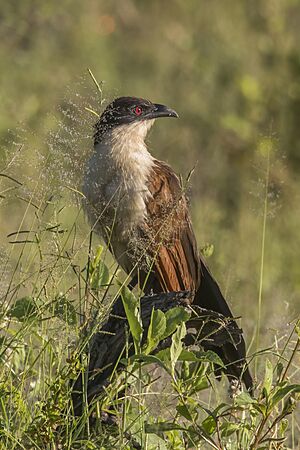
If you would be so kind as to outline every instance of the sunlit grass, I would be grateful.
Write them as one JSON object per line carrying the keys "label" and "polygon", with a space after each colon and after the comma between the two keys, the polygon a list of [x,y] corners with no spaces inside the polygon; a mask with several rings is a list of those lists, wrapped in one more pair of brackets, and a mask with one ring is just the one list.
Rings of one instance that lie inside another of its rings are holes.
{"label": "sunlit grass", "polygon": [[[144,354],[143,363],[135,364],[128,358],[131,342],[129,329],[125,349],[125,371],[114,371],[106,391],[90,406],[87,401],[87,387],[86,368],[89,362],[88,349],[93,337],[106,319],[110,307],[130,278],[121,272],[106,248],[100,247],[96,234],[86,224],[82,209],[81,176],[91,144],[92,127],[98,99],[79,97],[77,102],[64,105],[60,118],[45,140],[45,158],[42,150],[29,160],[31,142],[10,152],[1,172],[3,200],[2,208],[6,216],[14,213],[14,220],[5,224],[7,238],[1,262],[1,356],[3,364],[0,370],[0,436],[2,448],[23,449],[93,448],[114,449],[128,449],[140,442],[143,449],[176,449],[191,448],[244,449],[295,448],[300,431],[295,406],[299,389],[299,330],[293,315],[286,328],[286,314],[278,318],[279,330],[273,324],[273,298],[269,285],[270,257],[267,253],[273,238],[278,243],[279,233],[269,218],[272,207],[272,166],[275,153],[270,146],[272,139],[264,138],[258,143],[258,160],[260,182],[256,181],[255,221],[248,206],[242,205],[240,224],[231,231],[221,227],[221,217],[208,195],[205,209],[194,210],[194,224],[199,236],[199,248],[204,235],[208,243],[216,235],[216,241],[205,246],[206,255],[212,265],[217,264],[227,276],[226,290],[230,299],[235,285],[235,306],[242,311],[242,324],[247,338],[253,335],[248,354],[251,367],[255,374],[257,389],[254,400],[245,393],[235,399],[228,399],[226,378],[219,383],[214,379],[209,358],[197,366],[187,361],[175,364],[167,353],[161,355],[166,367],[157,360],[156,367],[144,348],[137,344],[135,352]],[[71,398],[72,387],[79,373],[83,380],[83,417],[74,417]],[[244,283],[239,287],[233,277],[235,258],[238,262],[236,268]],[[105,412],[115,419],[116,424],[109,426],[102,421]],[[237,238],[234,233],[240,229],[250,235]],[[276,291],[276,310],[281,297]],[[15,229],[8,226],[18,219]],[[98,90],[102,100],[102,88]],[[27,169],[30,163],[30,177]]]}
{"label": "sunlit grass", "polygon": [[[185,380],[179,366],[171,377],[163,371],[153,372],[139,365],[136,373],[131,374],[132,366],[129,360],[125,374],[115,375],[104,397],[90,409],[85,402],[83,418],[74,417],[71,399],[72,383],[88,363],[86,352],[90,340],[105,318],[110,304],[120,291],[120,280],[116,283],[116,266],[104,250],[99,250],[83,220],[80,204],[81,198],[78,190],[78,209],[63,200],[70,195],[70,189],[65,189],[62,196],[35,199],[42,176],[28,196],[26,207],[18,229],[8,238],[13,241],[6,257],[14,262],[3,296],[1,346],[2,365],[1,374],[1,437],[3,448],[42,448],[56,449],[60,444],[65,448],[130,448],[136,442],[141,442],[144,449],[167,448],[185,448],[186,442],[191,446],[199,446],[204,439],[209,448],[257,448],[280,448],[287,433],[287,449],[295,445],[298,428],[296,420],[286,421],[294,415],[297,387],[292,388],[299,372],[297,356],[299,342],[294,330],[287,339],[280,340],[275,348],[262,351],[254,359],[258,388],[255,401],[245,397],[229,400],[223,390],[225,380],[219,385],[212,381],[212,390],[191,394],[190,381]],[[264,204],[259,297],[259,318],[261,309],[267,209],[267,187]],[[110,413],[118,422],[112,429],[99,422],[100,432],[95,430],[89,419],[90,415],[101,418],[101,409]],[[211,427],[212,418],[207,411],[220,410],[216,426]],[[281,389],[285,389],[282,401],[272,404],[271,400]],[[149,398],[160,396],[160,407],[153,405]],[[157,376],[165,387],[161,393],[157,391]],[[264,339],[260,334],[258,351],[264,349]],[[125,391],[119,396],[120,382],[125,383]],[[96,324],[85,329],[88,322],[96,317]],[[264,370],[266,357],[269,361]],[[26,234],[22,232],[26,223]],[[184,371],[192,370],[188,365]],[[209,362],[204,366],[209,370]],[[67,226],[63,223],[67,217]]]}

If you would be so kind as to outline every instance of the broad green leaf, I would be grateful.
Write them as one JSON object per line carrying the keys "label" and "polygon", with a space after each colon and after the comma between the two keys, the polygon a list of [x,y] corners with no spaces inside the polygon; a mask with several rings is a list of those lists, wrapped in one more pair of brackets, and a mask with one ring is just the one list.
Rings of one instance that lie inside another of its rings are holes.
{"label": "broad green leaf", "polygon": [[253,399],[247,392],[243,392],[236,396],[235,400],[235,404],[239,406],[251,405],[252,404],[257,404],[257,400]]}
{"label": "broad green leaf", "polygon": [[199,362],[200,361],[212,363],[222,367],[225,367],[224,364],[221,359],[216,353],[211,350],[208,350],[204,352],[197,352],[197,357]]}
{"label": "broad green leaf", "polygon": [[121,290],[121,296],[123,304],[129,325],[130,331],[132,335],[134,343],[136,353],[138,353],[140,344],[142,337],[143,333],[143,329],[141,320],[139,312],[139,301],[131,291],[124,285]]}
{"label": "broad green leaf", "polygon": [[264,380],[263,387],[266,391],[266,392],[268,396],[271,390],[273,379],[273,367],[271,362],[267,359],[266,358],[265,371],[265,375]]}
{"label": "broad green leaf", "polygon": [[172,367],[171,363],[170,348],[170,347],[167,348],[162,350],[157,353],[156,352],[156,357],[164,364],[170,374],[171,370],[171,366]]}
{"label": "broad green leaf", "polygon": [[154,450],[159,449],[164,450],[168,449],[177,450],[182,450],[183,446],[183,438],[181,430],[170,430],[172,431],[168,431],[161,435],[161,439],[163,440],[166,445],[159,447],[157,441],[153,447],[149,446],[149,450]]}
{"label": "broad green leaf", "polygon": [[291,384],[293,385],[289,385],[281,387],[277,387],[274,394],[270,397],[270,407],[271,409],[278,403],[288,395],[293,393],[300,393],[300,384]]}
{"label": "broad green leaf", "polygon": [[[170,374],[170,370],[164,363],[161,359],[156,356],[153,355],[137,354],[135,355],[134,355],[128,359],[130,363],[135,362],[143,362],[149,364],[156,364],[163,368],[166,372]],[[126,359],[122,359],[121,361],[122,363],[126,363]]]}
{"label": "broad green leaf", "polygon": [[8,313],[11,317],[15,317],[17,319],[22,322],[26,320],[31,320],[37,316],[38,312],[38,308],[36,302],[34,298],[29,296],[25,296],[17,300],[11,308]]}
{"label": "broad green leaf", "polygon": [[265,417],[267,416],[267,407],[264,403],[260,402],[261,403],[256,402],[258,403],[253,403],[253,408]]}
{"label": "broad green leaf", "polygon": [[211,416],[206,417],[202,422],[201,426],[209,435],[213,434],[216,429],[216,421],[214,417],[210,415]]}
{"label": "broad green leaf", "polygon": [[178,358],[179,361],[190,362],[198,362],[199,360],[199,359],[193,352],[186,349],[182,349],[182,350]]}
{"label": "broad green leaf", "polygon": [[152,309],[150,324],[148,330],[146,347],[144,351],[146,354],[150,353],[157,347],[158,343],[162,340],[166,327],[166,318],[164,313],[160,310]]}
{"label": "broad green leaf", "polygon": [[177,411],[180,415],[186,419],[191,422],[193,421],[193,417],[192,416],[187,405],[183,403],[180,404],[176,406],[176,408]]}
{"label": "broad green leaf", "polygon": [[77,321],[76,311],[72,303],[67,299],[65,295],[60,295],[56,297],[54,307],[54,315],[64,321],[70,325],[76,325]]}
{"label": "broad green leaf", "polygon": [[166,312],[165,314],[166,320],[166,327],[163,338],[165,338],[169,336],[175,331],[177,326],[183,322],[186,322],[190,317],[190,313],[186,311],[183,307],[174,307]]}
{"label": "broad green leaf", "polygon": [[178,360],[189,366],[185,370],[185,374],[181,369],[181,379],[186,379],[191,378],[193,382],[189,389],[189,394],[191,395],[201,390],[206,389],[209,385],[208,380],[206,374],[207,369],[208,369],[207,365],[203,365],[200,363],[207,362],[217,364],[223,366],[223,364],[219,357],[215,353],[210,351],[206,352],[199,352],[195,353],[184,348],[178,358]]}
{"label": "broad green leaf", "polygon": [[177,326],[177,331],[173,334],[172,339],[172,343],[170,349],[170,354],[172,369],[172,373],[174,374],[175,365],[182,351],[183,346],[182,345],[182,340],[183,338],[186,334],[186,327],[184,322]]}
{"label": "broad green leaf", "polygon": [[209,434],[213,434],[217,427],[216,423],[216,419],[221,411],[224,410],[222,411],[228,410],[228,405],[225,403],[221,403],[212,411],[206,410],[209,414],[203,421],[201,425],[202,428]]}

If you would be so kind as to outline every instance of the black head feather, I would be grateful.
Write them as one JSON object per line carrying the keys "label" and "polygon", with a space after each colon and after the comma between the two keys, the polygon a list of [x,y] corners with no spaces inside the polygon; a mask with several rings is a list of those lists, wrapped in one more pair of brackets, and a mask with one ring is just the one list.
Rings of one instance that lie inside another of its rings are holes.
{"label": "black head feather", "polygon": [[177,113],[164,105],[159,104],[155,104],[148,100],[142,98],[132,97],[119,97],[112,101],[103,112],[95,126],[96,131],[94,136],[96,144],[100,141],[104,133],[117,126],[129,124],[140,121],[154,119],[160,117],[178,117]]}

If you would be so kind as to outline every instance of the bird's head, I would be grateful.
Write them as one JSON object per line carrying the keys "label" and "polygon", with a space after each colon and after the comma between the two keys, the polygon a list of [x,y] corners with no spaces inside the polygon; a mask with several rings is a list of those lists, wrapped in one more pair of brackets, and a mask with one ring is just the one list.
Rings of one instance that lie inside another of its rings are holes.
{"label": "bird's head", "polygon": [[151,126],[156,118],[165,117],[173,117],[178,118],[177,112],[165,105],[153,103],[150,101],[142,98],[132,97],[118,97],[108,105],[102,114],[96,126],[95,140],[99,139],[105,133],[117,127],[123,126],[124,127],[132,125],[136,132],[145,133]]}

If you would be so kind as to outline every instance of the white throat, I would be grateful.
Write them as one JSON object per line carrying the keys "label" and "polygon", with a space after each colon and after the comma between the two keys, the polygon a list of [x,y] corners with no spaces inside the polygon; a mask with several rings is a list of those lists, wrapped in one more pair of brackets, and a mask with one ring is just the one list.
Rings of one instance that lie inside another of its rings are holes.
{"label": "white throat", "polygon": [[[110,147],[110,154],[115,163],[118,165],[119,169],[127,173],[129,178],[135,175],[144,178],[144,172],[146,172],[152,167],[153,157],[148,151],[145,142],[146,136],[149,130],[154,125],[154,120],[148,120],[126,125],[121,125],[112,130],[104,141],[103,144]],[[101,143],[97,145],[97,151],[101,150]]]}
{"label": "white throat", "polygon": [[88,202],[87,210],[92,226],[97,222],[96,228],[103,236],[103,226],[114,227],[114,233],[120,238],[128,236],[146,217],[146,201],[150,194],[146,184],[155,160],[148,151],[144,139],[155,120],[148,120],[125,125],[117,126],[103,135],[100,142],[95,146],[95,150],[88,163],[85,175],[83,190]]}

